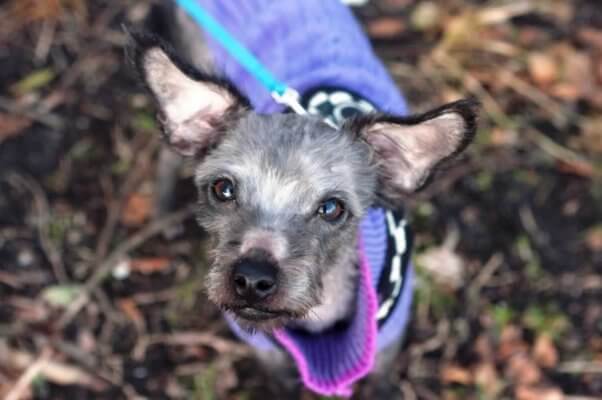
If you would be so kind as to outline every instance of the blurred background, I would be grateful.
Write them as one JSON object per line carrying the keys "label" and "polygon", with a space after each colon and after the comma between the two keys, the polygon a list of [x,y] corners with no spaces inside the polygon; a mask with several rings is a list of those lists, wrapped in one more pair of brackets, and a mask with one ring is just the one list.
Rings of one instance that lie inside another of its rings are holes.
{"label": "blurred background", "polygon": [[[419,270],[414,314],[405,349],[394,371],[406,399],[458,399],[589,400],[602,398],[602,91],[602,4],[599,0],[451,1],[370,0],[353,9],[415,112],[471,94],[484,104],[479,133],[467,156],[449,168],[410,204],[417,245],[414,260]],[[0,397],[48,399],[186,398],[207,399],[253,399],[268,396],[267,380],[248,349],[233,338],[217,311],[201,293],[205,269],[203,237],[189,210],[195,194],[185,171],[177,185],[177,210],[161,219],[153,217],[157,152],[160,142],[151,104],[125,61],[123,24],[164,30],[153,10],[157,2],[126,0],[4,0],[0,6]],[[302,399],[317,399],[307,392]]]}

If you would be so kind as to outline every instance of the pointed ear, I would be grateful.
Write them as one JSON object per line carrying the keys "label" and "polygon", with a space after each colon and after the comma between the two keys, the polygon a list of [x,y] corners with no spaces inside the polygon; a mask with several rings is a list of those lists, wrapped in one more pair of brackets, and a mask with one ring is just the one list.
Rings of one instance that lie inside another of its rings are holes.
{"label": "pointed ear", "polygon": [[166,139],[173,149],[185,156],[201,156],[220,141],[227,125],[235,121],[250,110],[250,103],[234,86],[227,81],[197,70],[178,59],[170,47],[155,36],[137,33],[130,33],[131,43],[128,50],[141,78],[152,95],[159,109],[159,119]]}
{"label": "pointed ear", "polygon": [[440,164],[464,150],[474,136],[476,128],[476,111],[478,104],[474,99],[457,101],[420,115],[405,117],[395,117],[383,115],[363,116],[349,122],[349,128],[361,136],[370,146],[374,153],[374,161],[377,167],[381,184],[381,197],[390,202],[394,202],[420,189]]}

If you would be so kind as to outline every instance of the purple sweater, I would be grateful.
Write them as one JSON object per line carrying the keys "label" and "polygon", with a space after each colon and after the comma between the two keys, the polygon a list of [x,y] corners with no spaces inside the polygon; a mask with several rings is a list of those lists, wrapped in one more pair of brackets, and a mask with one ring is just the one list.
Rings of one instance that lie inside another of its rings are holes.
{"label": "purple sweater", "polygon": [[[216,19],[260,60],[277,78],[303,94],[322,87],[342,88],[373,104],[380,111],[400,115],[407,114],[407,106],[394,83],[374,53],[364,33],[348,8],[336,0],[299,0],[291,1],[269,0],[197,0],[202,7]],[[362,220],[358,241],[358,250],[360,277],[355,314],[345,329],[328,331],[317,336],[287,328],[273,332],[273,338],[261,333],[247,334],[232,319],[228,319],[235,333],[250,344],[263,350],[283,348],[293,357],[305,386],[322,395],[351,396],[352,384],[370,372],[374,364],[376,352],[391,344],[404,333],[411,307],[413,274],[405,242],[402,249],[392,250],[389,218],[393,213],[379,208],[371,208]],[[237,63],[218,43],[208,40],[217,69],[235,84],[249,99],[258,112],[268,113],[282,111],[282,107],[274,102],[269,92]],[[386,305],[386,299],[379,299],[379,287],[389,276],[383,276],[383,271],[400,272],[402,255],[406,266],[403,274],[393,289],[396,301]],[[386,309],[386,320],[378,317]],[[388,259],[388,255],[393,257],[393,270]]]}

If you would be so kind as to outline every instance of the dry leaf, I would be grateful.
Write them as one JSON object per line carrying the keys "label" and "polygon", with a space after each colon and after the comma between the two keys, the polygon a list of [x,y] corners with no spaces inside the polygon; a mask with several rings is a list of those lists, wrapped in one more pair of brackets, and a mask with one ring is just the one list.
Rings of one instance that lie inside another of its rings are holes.
{"label": "dry leaf", "polygon": [[558,352],[551,338],[547,335],[539,335],[536,340],[533,349],[533,356],[536,362],[541,366],[545,368],[553,368],[557,365],[558,361]]}
{"label": "dry leaf", "polygon": [[465,266],[464,262],[458,254],[453,251],[449,246],[444,245],[442,246],[429,248],[424,252],[417,256],[417,262],[424,270],[428,272],[437,283],[441,285],[455,290],[461,287],[465,281],[465,273],[464,275]]}
{"label": "dry leaf", "polygon": [[508,362],[506,368],[506,374],[508,378],[519,384],[531,385],[539,382],[542,378],[542,374],[540,369],[534,361],[525,353],[519,353],[511,357]]}
{"label": "dry leaf", "polygon": [[471,371],[467,369],[457,365],[444,365],[441,370],[441,380],[446,383],[455,383],[459,384],[468,385],[472,383],[473,379]]}
{"label": "dry leaf", "polygon": [[475,344],[475,351],[479,356],[481,361],[489,361],[494,359],[494,352],[492,344],[490,338],[486,334],[482,334],[476,339]]}
{"label": "dry leaf", "polygon": [[564,82],[559,82],[550,89],[550,93],[554,96],[567,101],[575,101],[580,97],[581,93],[578,87],[570,83]]}
{"label": "dry leaf", "polygon": [[577,37],[583,42],[597,48],[597,49],[602,51],[602,31],[589,27],[584,27],[577,30]]}
{"label": "dry leaf", "polygon": [[430,1],[422,1],[417,5],[412,14],[410,18],[413,27],[418,30],[431,30],[435,28],[440,24],[442,15],[441,16],[440,5],[438,5],[434,2]]}
{"label": "dry leaf", "polygon": [[595,226],[587,231],[585,241],[585,242],[591,251],[596,252],[602,251],[602,226]]}
{"label": "dry leaf", "polygon": [[367,30],[370,36],[376,38],[390,38],[400,34],[404,32],[406,28],[404,21],[400,18],[388,17],[382,17],[369,22],[367,26]]}
{"label": "dry leaf", "polygon": [[4,113],[0,113],[0,143],[9,138],[17,135],[23,132],[23,130],[31,126],[31,122],[29,119],[17,116]]}
{"label": "dry leaf", "polygon": [[571,174],[579,176],[588,178],[593,176],[594,172],[594,167],[590,163],[577,160],[571,160],[570,162],[564,161],[559,161],[556,163],[558,170],[564,173]]}
{"label": "dry leaf", "polygon": [[514,325],[507,325],[502,330],[500,337],[500,341],[497,354],[499,359],[503,361],[508,359],[518,353],[525,353],[528,349],[528,345],[523,339],[522,333],[521,329]]}
{"label": "dry leaf", "polygon": [[133,322],[137,329],[141,331],[144,329],[145,323],[144,317],[140,310],[136,304],[133,300],[128,298],[118,300],[118,308],[127,316],[129,320]]}
{"label": "dry leaf", "polygon": [[487,394],[487,398],[495,398],[497,394],[501,388],[500,382],[497,371],[493,363],[489,362],[483,362],[474,367],[473,370],[474,380],[476,384],[480,386],[485,393]]}
{"label": "dry leaf", "polygon": [[131,271],[135,271],[144,274],[151,274],[163,271],[168,268],[170,264],[170,260],[164,257],[149,257],[147,258],[140,258],[131,260],[129,266]]}
{"label": "dry leaf", "polygon": [[560,390],[556,388],[542,387],[536,387],[526,386],[518,386],[515,391],[515,398],[518,400],[564,400],[564,394]]}
{"label": "dry leaf", "polygon": [[533,53],[529,55],[527,63],[530,76],[535,83],[541,86],[548,86],[556,80],[558,76],[558,62],[547,54],[541,53]]}
{"label": "dry leaf", "polygon": [[492,128],[490,139],[491,144],[498,146],[512,146],[517,144],[518,140],[518,136],[516,131],[511,129],[506,129],[498,127]]}
{"label": "dry leaf", "polygon": [[132,227],[139,226],[145,222],[149,216],[152,209],[152,201],[151,196],[138,193],[132,193],[129,197],[126,202],[124,209],[122,210],[121,221],[125,226]]}

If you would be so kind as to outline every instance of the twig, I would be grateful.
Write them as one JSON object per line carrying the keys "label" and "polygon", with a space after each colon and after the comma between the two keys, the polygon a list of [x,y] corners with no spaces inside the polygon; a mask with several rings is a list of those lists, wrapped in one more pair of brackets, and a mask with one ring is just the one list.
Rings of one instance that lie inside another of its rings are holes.
{"label": "twig", "polygon": [[602,362],[590,361],[568,361],[560,363],[555,370],[561,373],[572,374],[602,374]]}
{"label": "twig", "polygon": [[41,64],[45,62],[48,56],[51,47],[54,41],[54,37],[56,28],[56,21],[52,19],[46,19],[42,24],[42,28],[35,48],[34,55],[36,61]]}
{"label": "twig", "polygon": [[24,109],[15,105],[13,101],[0,95],[0,109],[4,109],[10,113],[22,116],[47,126],[55,130],[61,130],[64,126],[64,121],[57,115],[47,112],[41,112],[40,110],[32,109]]}
{"label": "twig", "polygon": [[534,216],[533,212],[530,207],[526,206],[521,206],[519,209],[519,214],[520,220],[523,225],[525,229],[534,239],[537,244],[542,245],[548,243],[548,235],[540,229]]}
{"label": "twig", "polygon": [[564,395],[563,399],[566,400],[600,400],[600,397],[596,396],[597,397],[590,396],[570,395]]}
{"label": "twig", "polygon": [[50,347],[45,347],[35,361],[29,365],[25,371],[21,375],[15,384],[4,399],[7,400],[19,400],[25,398],[25,393],[28,389],[31,383],[44,368],[52,356],[52,351]]}
{"label": "twig", "polygon": [[504,259],[503,254],[499,253],[494,253],[490,258],[485,264],[479,273],[475,278],[467,290],[468,292],[473,294],[477,296],[483,286],[485,286],[497,270],[503,263]]}
{"label": "twig", "polygon": [[126,178],[119,191],[118,199],[110,202],[108,209],[106,221],[104,226],[100,234],[96,251],[96,260],[103,259],[108,250],[110,239],[113,235],[118,223],[120,215],[127,197],[136,187],[139,183],[142,177],[147,171],[152,155],[159,144],[158,140],[150,140],[142,149],[139,153],[140,155],[136,161],[134,166]]}
{"label": "twig", "polygon": [[95,271],[82,288],[75,299],[65,311],[57,323],[57,328],[61,329],[71,322],[72,320],[89,300],[91,292],[98,287],[98,286],[112,270],[121,258],[141,245],[147,240],[153,236],[170,227],[181,222],[192,214],[195,208],[194,206],[190,206],[184,209],[153,221],[146,225],[111,252],[104,262],[100,263],[94,270]]}
{"label": "twig", "polygon": [[41,246],[45,253],[51,265],[57,281],[65,284],[69,280],[62,259],[61,253],[57,247],[52,241],[49,236],[50,211],[50,207],[48,201],[44,192],[37,182],[31,178],[15,173],[9,173],[7,181],[15,186],[21,186],[30,192],[33,198],[37,216],[36,223],[39,238]]}
{"label": "twig", "polygon": [[169,345],[175,345],[196,346],[201,345],[213,348],[215,350],[220,353],[235,354],[239,356],[247,356],[251,353],[248,347],[236,342],[231,341],[209,333],[191,332],[178,332],[170,334],[149,335],[145,341],[147,346],[152,344],[163,343]]}
{"label": "twig", "polygon": [[466,289],[466,302],[467,306],[465,314],[470,316],[475,315],[479,307],[479,295],[482,289],[491,279],[497,270],[503,265],[504,257],[502,253],[496,253],[492,255]]}

